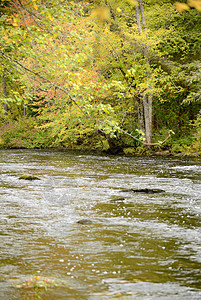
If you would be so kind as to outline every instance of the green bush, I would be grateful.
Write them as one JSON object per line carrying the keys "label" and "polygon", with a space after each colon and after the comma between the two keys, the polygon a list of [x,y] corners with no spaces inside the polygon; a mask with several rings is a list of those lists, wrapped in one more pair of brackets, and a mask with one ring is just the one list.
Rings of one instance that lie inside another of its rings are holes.
{"label": "green bush", "polygon": [[195,128],[194,139],[192,145],[192,149],[193,153],[198,154],[196,155],[201,155],[201,117],[197,117],[199,118],[193,123],[194,130]]}
{"label": "green bush", "polygon": [[36,122],[34,119],[28,118],[23,118],[17,121],[12,121],[8,123],[0,128],[0,147],[3,148],[46,148],[51,146],[52,142],[52,140],[48,134],[48,131],[43,130],[38,127]]}

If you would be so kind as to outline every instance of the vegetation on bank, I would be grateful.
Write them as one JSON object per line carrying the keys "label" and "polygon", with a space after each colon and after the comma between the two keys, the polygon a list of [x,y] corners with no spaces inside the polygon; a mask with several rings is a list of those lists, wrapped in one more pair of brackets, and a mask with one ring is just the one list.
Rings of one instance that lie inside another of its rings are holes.
{"label": "vegetation on bank", "polygon": [[[180,135],[168,134],[168,128],[157,132],[153,138],[156,142],[151,149],[144,147],[141,142],[133,142],[132,138],[130,140],[123,137],[117,139],[113,138],[113,144],[108,141],[107,137],[103,136],[99,132],[95,133],[90,133],[74,140],[69,139],[61,142],[52,137],[50,129],[45,130],[36,122],[35,118],[28,117],[30,118],[22,118],[8,123],[1,127],[0,140],[0,148],[13,149],[72,149],[102,151],[111,154],[116,154],[137,155],[151,155],[155,154],[164,155],[182,155],[199,156],[201,153],[201,130],[197,130],[197,124],[192,124],[192,127],[188,134]],[[161,142],[165,139],[167,140],[163,143]]]}
{"label": "vegetation on bank", "polygon": [[0,85],[0,148],[57,148],[90,149],[112,153],[124,153],[128,155],[159,153],[201,155],[201,28],[201,0],[179,2],[171,1],[149,0],[145,3],[140,0],[116,0],[72,1],[53,0],[49,1],[5,0],[0,4],[0,26],[3,33],[0,37],[0,70],[2,77]]}

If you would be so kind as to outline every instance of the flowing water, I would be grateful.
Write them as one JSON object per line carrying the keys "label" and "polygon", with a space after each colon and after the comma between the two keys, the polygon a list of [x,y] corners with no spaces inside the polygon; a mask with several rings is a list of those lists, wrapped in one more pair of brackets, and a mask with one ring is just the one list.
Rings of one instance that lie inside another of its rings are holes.
{"label": "flowing water", "polygon": [[[16,150],[0,150],[0,300],[44,299],[52,300],[69,299],[125,299],[198,300],[201,296],[201,160],[151,157],[135,157],[96,155],[90,153]],[[161,189],[165,192],[155,194],[135,193],[131,191],[121,191],[130,188],[136,189],[143,188]],[[41,179],[30,181],[18,178],[23,174],[33,174]],[[76,222],[83,219],[89,219],[93,223],[84,225]]]}

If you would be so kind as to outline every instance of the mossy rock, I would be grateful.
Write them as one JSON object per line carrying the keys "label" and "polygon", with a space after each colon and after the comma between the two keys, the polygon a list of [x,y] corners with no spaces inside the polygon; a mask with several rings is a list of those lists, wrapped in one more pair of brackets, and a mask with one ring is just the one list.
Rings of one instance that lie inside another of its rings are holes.
{"label": "mossy rock", "polygon": [[69,285],[68,281],[63,279],[60,279],[52,277],[38,276],[30,276],[25,280],[18,283],[15,287],[19,289],[37,289],[42,288],[46,290],[49,288],[64,287]]}
{"label": "mossy rock", "polygon": [[31,180],[39,180],[41,179],[36,176],[27,174],[25,174],[21,176],[18,178],[20,179],[33,181]]}
{"label": "mossy rock", "polygon": [[87,219],[83,219],[76,222],[79,224],[86,225],[88,225],[93,223],[91,220]]}
{"label": "mossy rock", "polygon": [[129,148],[124,148],[123,151],[125,155],[130,155],[130,156],[134,155],[136,151],[135,148],[131,147],[127,147]]}

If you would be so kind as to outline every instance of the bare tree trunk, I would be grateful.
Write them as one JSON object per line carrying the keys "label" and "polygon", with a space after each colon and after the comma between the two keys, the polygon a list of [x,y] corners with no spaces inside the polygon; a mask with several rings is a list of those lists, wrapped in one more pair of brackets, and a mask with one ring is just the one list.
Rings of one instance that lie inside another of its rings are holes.
{"label": "bare tree trunk", "polygon": [[143,132],[145,133],[145,129],[144,114],[144,109],[143,100],[141,96],[137,97],[135,97],[135,100],[134,100],[137,106],[138,121],[139,129]]}
{"label": "bare tree trunk", "polygon": [[144,92],[143,99],[144,114],[145,124],[145,132],[146,142],[149,146],[151,144],[152,140],[152,95],[145,93]]}
{"label": "bare tree trunk", "polygon": [[139,32],[140,36],[142,33],[142,29],[141,25],[140,14],[139,5],[137,5],[135,6],[136,16],[136,20]]}
{"label": "bare tree trunk", "polygon": [[142,0],[138,0],[139,6],[140,6],[141,16],[141,21],[144,29],[146,32],[147,27],[146,26],[145,16],[144,13],[144,9]]}
{"label": "bare tree trunk", "polygon": [[[151,83],[151,79],[146,90],[145,89],[142,93],[140,98],[143,100],[139,101],[138,102],[138,121],[140,130],[142,128],[142,124],[144,124],[144,131],[146,140],[146,144],[149,146],[152,142],[152,102]],[[147,30],[144,12],[143,4],[142,0],[137,0],[137,4],[135,8],[136,16],[136,20],[138,27],[139,33],[141,36],[144,32],[145,33],[145,37],[143,41],[143,54],[147,65],[149,70],[150,70],[150,65],[148,55],[148,43]],[[151,71],[148,71],[147,74],[148,78],[152,77],[151,76]]]}
{"label": "bare tree trunk", "polygon": [[[4,67],[3,72],[2,78],[3,82],[3,94],[4,98],[7,98],[7,89],[6,74],[6,70]],[[8,107],[6,103],[4,103],[4,107],[5,115],[7,115],[8,111]]]}

